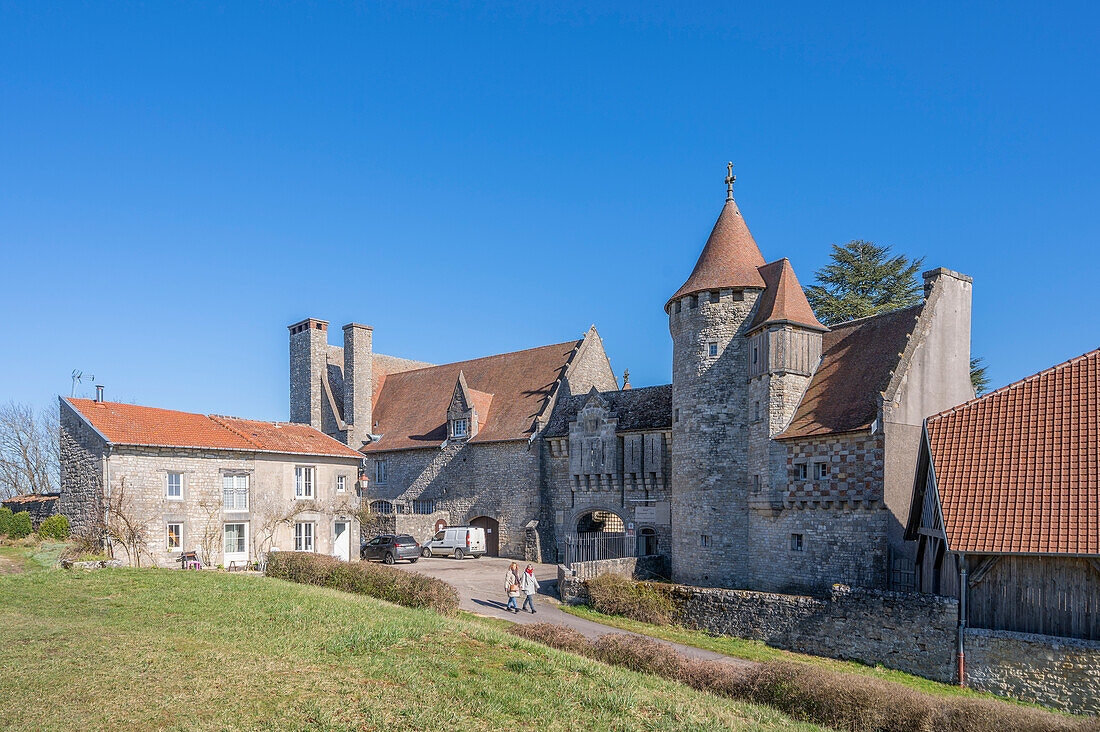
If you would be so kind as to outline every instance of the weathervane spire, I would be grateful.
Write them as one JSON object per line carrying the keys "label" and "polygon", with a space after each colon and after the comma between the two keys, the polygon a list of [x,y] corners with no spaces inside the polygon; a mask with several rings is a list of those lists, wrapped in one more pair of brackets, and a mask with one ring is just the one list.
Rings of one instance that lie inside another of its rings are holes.
{"label": "weathervane spire", "polygon": [[727,187],[727,196],[726,201],[728,202],[733,201],[733,184],[737,178],[732,173],[733,163],[728,161],[727,166],[727,176],[725,180]]}

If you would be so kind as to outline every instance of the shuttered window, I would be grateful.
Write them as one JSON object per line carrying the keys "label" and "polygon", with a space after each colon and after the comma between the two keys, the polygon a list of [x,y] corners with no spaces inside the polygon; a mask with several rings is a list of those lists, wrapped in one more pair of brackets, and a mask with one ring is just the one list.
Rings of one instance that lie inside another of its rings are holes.
{"label": "shuttered window", "polygon": [[223,507],[225,511],[248,511],[248,475],[223,475]]}

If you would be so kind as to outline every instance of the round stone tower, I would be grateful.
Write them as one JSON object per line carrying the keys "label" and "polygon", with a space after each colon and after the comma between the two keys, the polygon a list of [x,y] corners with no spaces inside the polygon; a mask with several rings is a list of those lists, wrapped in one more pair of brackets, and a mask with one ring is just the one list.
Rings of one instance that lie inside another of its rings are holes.
{"label": "round stone tower", "polygon": [[749,347],[746,332],[765,282],[758,268],[766,263],[732,196],[732,173],[727,179],[727,200],[689,278],[665,305],[673,344],[672,408],[672,571],[674,580],[690,584],[735,587],[744,583],[750,570],[747,559],[748,509],[748,403]]}

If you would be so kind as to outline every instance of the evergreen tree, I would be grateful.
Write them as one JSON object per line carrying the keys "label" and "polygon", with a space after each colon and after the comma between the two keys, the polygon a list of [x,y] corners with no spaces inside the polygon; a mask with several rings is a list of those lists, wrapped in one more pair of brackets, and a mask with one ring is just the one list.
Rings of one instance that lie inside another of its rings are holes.
{"label": "evergreen tree", "polygon": [[990,380],[987,374],[988,365],[984,361],[984,357],[973,357],[970,361],[971,382],[978,397],[988,391]]}
{"label": "evergreen tree", "polygon": [[827,326],[913,305],[920,301],[923,289],[916,276],[925,259],[910,260],[904,255],[891,256],[890,246],[877,246],[872,242],[854,240],[844,245],[834,244],[830,263],[816,273],[816,283],[805,290],[808,300],[818,318]]}

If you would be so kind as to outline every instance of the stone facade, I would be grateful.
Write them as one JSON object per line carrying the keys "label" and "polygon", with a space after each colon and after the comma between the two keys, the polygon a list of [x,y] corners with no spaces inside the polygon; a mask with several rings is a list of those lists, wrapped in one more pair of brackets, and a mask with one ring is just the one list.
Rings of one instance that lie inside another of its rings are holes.
{"label": "stone facade", "polygon": [[[290,455],[263,452],[109,444],[62,399],[60,407],[62,480],[61,513],[69,518],[75,534],[102,533],[104,526],[134,530],[141,538],[136,542],[142,565],[174,566],[181,552],[195,551],[207,565],[254,561],[268,550],[295,548],[295,523],[312,523],[313,551],[334,554],[336,522],[343,523],[348,534],[347,550],[353,558],[359,550],[357,478],[361,459],[354,457]],[[244,553],[226,559],[225,526],[243,525]],[[312,469],[313,497],[295,498],[295,468]],[[239,476],[248,496],[225,501],[224,476]],[[139,563],[131,548],[117,541],[112,548],[117,556]],[[178,476],[180,496],[169,496],[169,475]],[[169,525],[178,530],[178,546],[169,547]]]}
{"label": "stone facade", "polygon": [[[746,384],[749,370],[749,344],[745,333],[760,291],[752,289],[719,290],[717,300],[710,294],[690,295],[673,302],[669,309],[669,326],[673,342],[672,387],[672,486],[675,496],[672,507],[672,574],[678,581],[701,585],[744,586],[752,579],[742,560],[747,556],[749,459],[748,430],[749,414]],[[716,346],[715,356],[710,356],[712,343]]]}
{"label": "stone facade", "polygon": [[1003,631],[966,629],[964,642],[966,651],[965,670],[968,686],[1000,695],[1026,700],[1079,714],[1100,714],[1100,642]]}
{"label": "stone facade", "polygon": [[[526,524],[542,517],[539,486],[539,445],[521,441],[487,443],[458,442],[444,447],[374,452],[367,456],[367,475],[379,476],[377,463],[384,462],[385,482],[371,481],[369,493],[369,501],[387,501],[399,514],[394,518],[395,524],[421,542],[433,534],[436,521],[441,517],[451,525],[467,524],[478,517],[488,517],[497,523],[499,553],[504,556],[525,557]],[[411,518],[428,505],[433,508],[425,520]],[[551,545],[552,535],[542,539],[545,545]]]}
{"label": "stone facade", "polygon": [[69,518],[71,533],[77,537],[102,528],[102,518],[107,447],[102,438],[59,399],[60,421],[60,482],[61,494],[58,505],[58,513]]}

